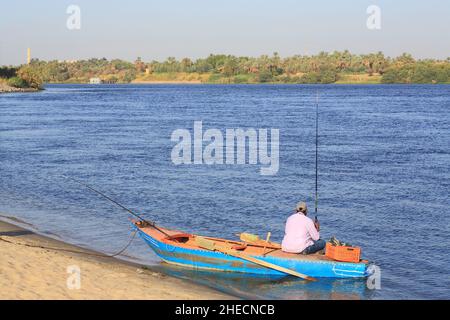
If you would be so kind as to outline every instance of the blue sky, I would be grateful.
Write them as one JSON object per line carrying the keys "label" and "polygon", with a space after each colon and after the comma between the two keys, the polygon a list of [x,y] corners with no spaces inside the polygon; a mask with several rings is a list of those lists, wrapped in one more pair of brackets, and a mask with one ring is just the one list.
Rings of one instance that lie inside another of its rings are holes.
{"label": "blue sky", "polygon": [[[118,58],[133,60],[140,55],[144,61],[165,59],[169,56],[198,58],[214,53],[256,56],[276,52],[283,56],[347,49],[355,53],[365,53],[382,51],[391,56],[408,52],[419,58],[445,58],[450,56],[450,5],[448,1],[438,0],[419,1],[413,0],[317,0],[313,1],[277,0],[268,1],[262,0],[141,0],[70,0],[10,1],[2,0],[0,15],[0,65],[25,63],[26,57],[26,48],[31,47],[33,57],[48,60],[78,59],[94,57]],[[69,30],[66,26],[67,15],[66,10],[73,3],[81,8],[81,30]],[[381,30],[369,30],[366,26],[367,15],[366,10],[369,5],[378,5],[381,10]]]}

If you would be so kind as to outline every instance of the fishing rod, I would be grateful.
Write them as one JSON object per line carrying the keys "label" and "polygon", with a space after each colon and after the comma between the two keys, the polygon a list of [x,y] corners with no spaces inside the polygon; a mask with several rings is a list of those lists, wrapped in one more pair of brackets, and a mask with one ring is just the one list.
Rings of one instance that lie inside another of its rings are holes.
{"label": "fishing rod", "polygon": [[315,140],[315,221],[318,222],[317,216],[318,210],[318,119],[319,115],[318,110],[319,98],[319,94],[317,90],[316,95],[316,120],[315,127],[316,125]]}
{"label": "fishing rod", "polygon": [[130,209],[124,206],[117,201],[113,199],[101,192],[95,189],[89,185],[70,177],[64,176],[63,177],[65,178],[73,181],[100,195],[118,206],[131,214],[140,220],[143,224],[143,226],[150,226],[167,236],[169,236],[169,234],[157,227],[153,221],[147,220],[141,217],[141,216],[134,212]]}

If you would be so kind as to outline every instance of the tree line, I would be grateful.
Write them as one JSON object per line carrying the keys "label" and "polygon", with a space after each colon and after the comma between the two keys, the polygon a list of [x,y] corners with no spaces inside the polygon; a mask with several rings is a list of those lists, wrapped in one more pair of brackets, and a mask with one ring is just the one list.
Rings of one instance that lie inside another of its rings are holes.
{"label": "tree line", "polygon": [[127,83],[137,79],[145,80],[153,75],[171,75],[175,74],[208,75],[203,82],[216,83],[318,83],[325,84],[343,81],[349,75],[365,75],[365,79],[376,78],[382,83],[450,83],[450,57],[444,60],[432,59],[416,60],[411,55],[406,53],[394,58],[386,57],[382,52],[367,54],[353,54],[347,51],[321,52],[315,55],[297,55],[283,58],[277,53],[255,57],[249,57],[219,54],[212,54],[207,57],[193,60],[189,58],[178,59],[170,57],[163,61],[155,61],[145,62],[139,57],[133,63],[118,59],[108,60],[106,58],[71,61],[43,61],[35,59],[28,65],[0,68],[0,77],[7,78],[13,78],[18,85],[40,86],[43,82],[58,83],[87,83],[90,78],[97,77],[108,83]]}

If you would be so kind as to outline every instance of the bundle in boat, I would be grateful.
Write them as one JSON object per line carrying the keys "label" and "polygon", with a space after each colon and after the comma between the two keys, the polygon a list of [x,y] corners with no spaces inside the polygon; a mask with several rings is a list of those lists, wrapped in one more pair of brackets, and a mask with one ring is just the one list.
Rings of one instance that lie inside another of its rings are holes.
{"label": "bundle in boat", "polygon": [[270,235],[271,233],[269,232],[265,240],[262,239],[257,235],[249,233],[242,233],[238,234],[240,240],[247,244],[259,246],[267,248],[277,249],[281,249],[281,245],[279,243],[275,243],[270,241]]}

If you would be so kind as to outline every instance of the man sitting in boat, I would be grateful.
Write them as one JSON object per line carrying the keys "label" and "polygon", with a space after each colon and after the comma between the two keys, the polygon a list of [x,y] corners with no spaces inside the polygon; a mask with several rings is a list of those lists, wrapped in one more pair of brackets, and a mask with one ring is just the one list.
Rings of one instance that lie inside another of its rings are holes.
{"label": "man sitting in boat", "polygon": [[324,240],[320,239],[320,233],[319,235],[320,225],[318,221],[314,222],[307,215],[308,210],[305,202],[299,202],[296,207],[296,212],[287,219],[285,230],[285,234],[282,243],[282,251],[292,253],[312,254],[321,250],[325,247],[326,244]]}

